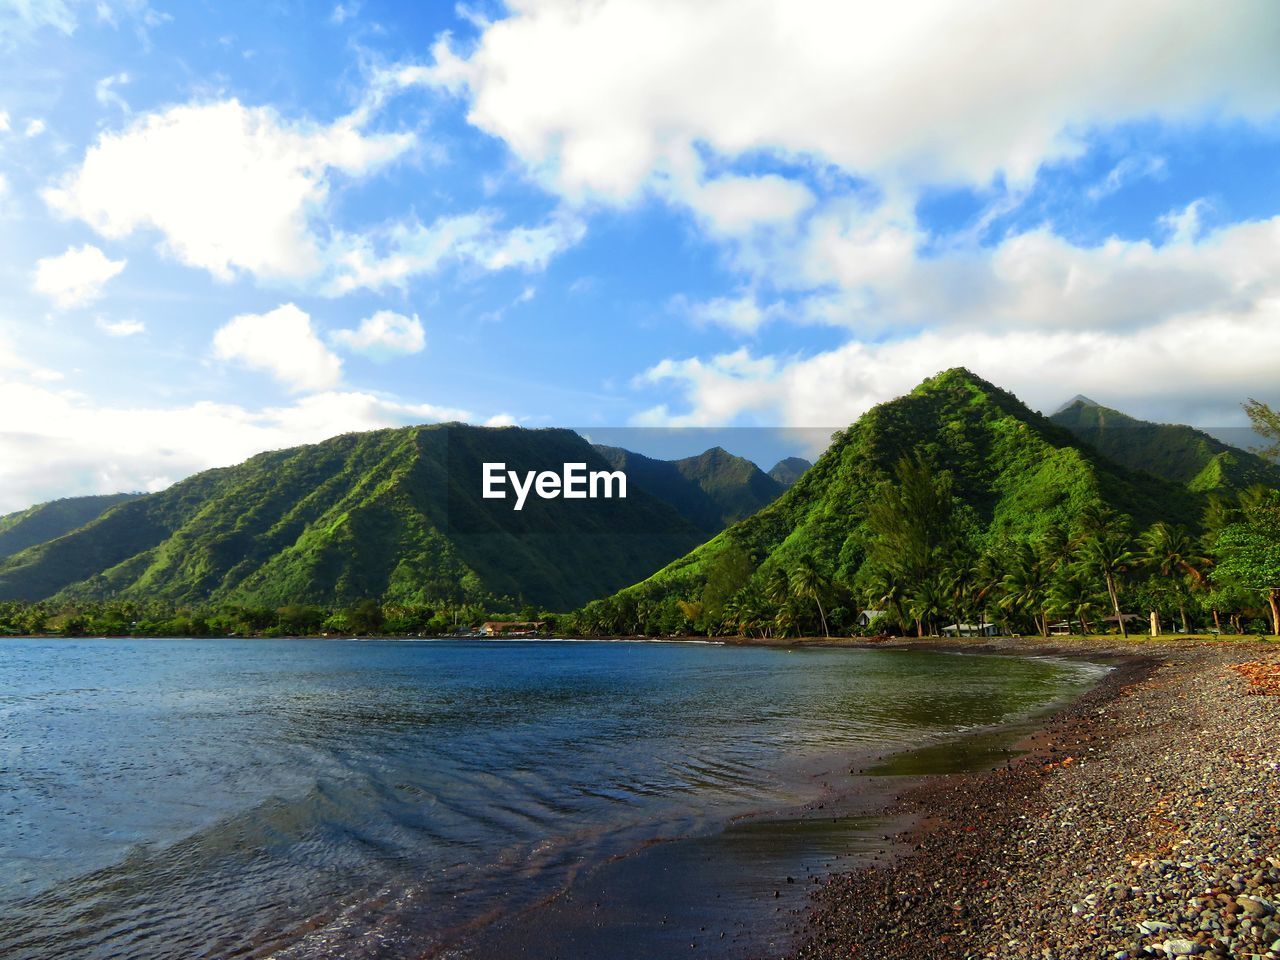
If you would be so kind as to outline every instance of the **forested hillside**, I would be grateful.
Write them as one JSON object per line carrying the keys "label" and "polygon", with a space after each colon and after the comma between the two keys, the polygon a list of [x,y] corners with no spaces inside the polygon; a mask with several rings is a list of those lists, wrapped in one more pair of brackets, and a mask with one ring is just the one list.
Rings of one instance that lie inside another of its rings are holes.
{"label": "forested hillside", "polygon": [[106,495],[71,497],[40,504],[0,517],[0,560],[28,547],[63,536],[95,519],[112,506],[139,496],[139,494],[121,493]]}
{"label": "forested hillside", "polygon": [[1080,397],[1050,417],[1053,422],[1064,427],[1117,463],[1135,470],[1142,470],[1186,486],[1193,491],[1241,490],[1255,484],[1280,485],[1280,469],[1253,453],[1229,445],[1204,432],[1189,426],[1143,421]]}
{"label": "forested hillside", "polygon": [[68,598],[162,600],[184,603],[338,604],[366,598],[411,602],[507,597],[563,610],[643,577],[704,539],[708,531],[639,488],[624,500],[530,501],[520,513],[481,498],[481,463],[503,461],[513,469],[558,469],[563,462],[585,462],[590,469],[609,470],[608,464],[584,439],[569,430],[473,427],[455,424],[387,430],[343,436],[318,444],[261,454],[237,466],[200,473],[162,492],[124,502],[66,536],[28,548],[0,563],[0,599]]}
{"label": "forested hillside", "polygon": [[[1009,628],[1047,630],[1048,605],[1040,600],[1056,573],[1083,570],[1083,548],[1105,542],[1119,550],[1121,566],[1136,567],[1136,545],[1120,548],[1112,535],[1131,538],[1155,525],[1193,545],[1204,529],[1210,498],[1205,492],[1120,465],[1008,393],[960,368],[930,378],[904,397],[876,406],[834,439],[829,449],[781,498],[640,583],[581,611],[585,629],[611,631],[795,632],[853,628],[860,609],[891,610],[897,623],[929,628],[948,620],[998,618]],[[1115,612],[1109,575],[1089,578],[1079,604],[1097,620]],[[1007,599],[1018,577],[1043,580],[1027,588],[1027,603]]]}

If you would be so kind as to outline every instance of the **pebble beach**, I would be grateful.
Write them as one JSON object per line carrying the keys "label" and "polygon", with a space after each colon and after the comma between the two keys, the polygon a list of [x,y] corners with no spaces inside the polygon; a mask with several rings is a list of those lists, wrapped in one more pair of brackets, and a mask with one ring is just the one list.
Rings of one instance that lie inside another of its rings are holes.
{"label": "pebble beach", "polygon": [[[1022,745],[1027,751],[993,771],[924,779],[905,789],[888,812],[911,817],[916,826],[898,839],[900,853],[888,863],[832,876],[815,893],[793,955],[798,960],[838,958],[1111,958],[1182,957],[1280,958],[1280,645],[1259,640],[1103,640],[1075,640],[1041,652],[1112,660],[1117,667],[1098,687],[1050,720]],[[1029,641],[1007,641],[997,647],[1026,650]]]}

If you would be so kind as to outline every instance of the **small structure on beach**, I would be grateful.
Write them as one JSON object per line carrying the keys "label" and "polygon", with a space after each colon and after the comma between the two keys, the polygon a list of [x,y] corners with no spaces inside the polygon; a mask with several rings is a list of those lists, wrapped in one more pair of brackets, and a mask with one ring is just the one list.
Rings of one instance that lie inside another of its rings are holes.
{"label": "small structure on beach", "polygon": [[490,637],[497,636],[527,636],[536,634],[545,627],[546,621],[486,621],[481,626],[479,631],[481,635]]}
{"label": "small structure on beach", "polygon": [[946,626],[942,628],[942,633],[947,636],[968,637],[977,637],[981,636],[990,637],[999,635],[999,628],[996,624],[988,623],[978,625],[963,623],[959,623]]}
{"label": "small structure on beach", "polygon": [[885,611],[872,609],[863,609],[859,615],[856,622],[859,628],[864,629],[869,627],[880,618],[884,616]]}

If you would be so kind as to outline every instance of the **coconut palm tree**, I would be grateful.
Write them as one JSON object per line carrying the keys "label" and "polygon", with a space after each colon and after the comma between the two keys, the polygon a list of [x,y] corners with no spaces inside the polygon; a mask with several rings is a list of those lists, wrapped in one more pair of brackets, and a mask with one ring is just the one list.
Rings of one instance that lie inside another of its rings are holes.
{"label": "coconut palm tree", "polygon": [[812,600],[817,606],[823,631],[825,638],[830,636],[821,598],[830,592],[830,582],[817,568],[811,558],[806,557],[800,560],[791,572],[790,583],[792,596],[799,599]]}
{"label": "coconut palm tree", "polygon": [[1138,558],[1130,549],[1130,538],[1123,518],[1114,518],[1108,526],[1093,529],[1082,544],[1079,563],[1081,570],[1099,575],[1104,580],[1114,614],[1123,636],[1127,639],[1127,627],[1119,604],[1119,588],[1125,574],[1134,566]]}
{"label": "coconut palm tree", "polygon": [[[1180,577],[1183,586],[1189,584],[1202,588],[1206,583],[1205,573],[1209,565],[1209,560],[1197,551],[1193,540],[1185,528],[1159,521],[1139,536],[1142,563],[1166,577]],[[1184,591],[1179,589],[1179,608],[1182,632],[1188,632],[1185,597]]]}
{"label": "coconut palm tree", "polygon": [[1092,633],[1091,619],[1093,614],[1099,607],[1099,598],[1094,587],[1081,577],[1073,576],[1066,576],[1057,579],[1049,589],[1048,598],[1049,607],[1056,613],[1064,614],[1070,623],[1073,618],[1080,623],[1082,632],[1086,634]]}
{"label": "coconut palm tree", "polygon": [[1050,577],[1048,567],[1030,544],[1022,543],[1015,550],[1009,570],[1002,579],[1003,597],[1001,603],[1005,609],[1025,612],[1030,615],[1039,633],[1044,637],[1048,636],[1047,618],[1045,610]]}

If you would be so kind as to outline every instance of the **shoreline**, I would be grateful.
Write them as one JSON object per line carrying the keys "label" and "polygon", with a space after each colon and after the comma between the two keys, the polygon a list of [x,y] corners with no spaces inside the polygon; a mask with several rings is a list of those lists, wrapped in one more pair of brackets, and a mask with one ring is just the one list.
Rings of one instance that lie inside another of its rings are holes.
{"label": "shoreline", "polygon": [[[1020,640],[985,640],[965,651],[1084,658],[1116,664],[1097,686],[1039,723],[1018,746],[1028,752],[984,772],[921,776],[881,813],[910,818],[893,857],[870,867],[830,875],[814,894],[790,955],[798,960],[859,957],[1053,958],[1280,957],[1280,699],[1263,693],[1233,667],[1261,661],[1280,674],[1280,647],[1250,638],[1226,641],[1113,638],[1055,643]],[[956,650],[965,641],[935,640],[874,643],[873,647]]]}
{"label": "shoreline", "polygon": [[[566,888],[536,904],[485,925],[444,952],[429,951],[420,955],[457,957],[650,956],[628,952],[616,938],[617,928],[635,932],[656,920],[653,886],[687,886],[687,873],[696,871],[709,886],[684,891],[691,899],[684,909],[699,914],[696,922],[675,920],[681,908],[672,902],[661,905],[664,955],[695,955],[731,958],[778,956],[788,950],[801,927],[811,890],[833,870],[893,862],[904,852],[897,837],[920,826],[914,813],[893,808],[894,796],[950,774],[939,770],[983,771],[1013,755],[1052,718],[1125,673],[1123,665],[1107,664],[1107,671],[1082,694],[1049,703],[1030,716],[968,729],[936,740],[853,753],[838,750],[812,764],[804,776],[817,788],[807,799],[779,806],[755,807],[693,832],[656,837],[591,867]],[[818,833],[842,838],[804,849],[756,848],[736,879],[701,865],[733,862],[744,831],[779,836]],[[1021,650],[970,650],[974,655],[1019,655]],[[875,650],[880,645],[851,642],[831,646]],[[1097,663],[1107,658],[1091,654],[1074,658]],[[721,900],[721,890],[734,889],[734,901]],[[921,769],[894,769],[905,759]],[[634,909],[639,902],[647,902],[650,916]],[[650,928],[643,939],[648,947],[655,930]]]}

